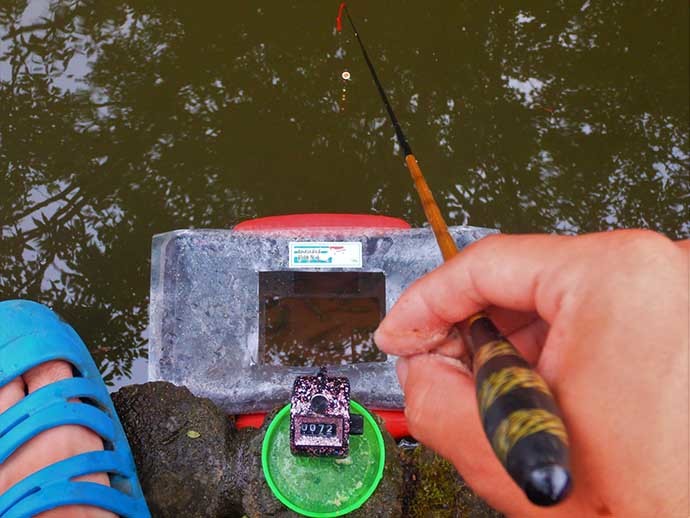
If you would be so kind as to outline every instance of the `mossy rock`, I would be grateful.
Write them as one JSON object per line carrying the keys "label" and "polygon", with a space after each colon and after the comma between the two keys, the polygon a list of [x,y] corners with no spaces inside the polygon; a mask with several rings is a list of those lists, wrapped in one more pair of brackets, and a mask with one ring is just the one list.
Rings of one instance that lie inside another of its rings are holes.
{"label": "mossy rock", "polygon": [[241,488],[227,461],[228,453],[240,447],[232,420],[209,400],[194,396],[188,389],[165,382],[150,382],[145,384],[126,386],[111,396],[127,436],[136,463],[139,479],[152,515],[156,518],[177,518],[183,516],[206,518],[241,516],[241,509],[238,504],[241,492]]}
{"label": "mossy rock", "polygon": [[[233,421],[209,400],[196,397],[185,388],[161,381],[142,385],[128,386],[113,395],[115,405],[128,437],[144,492],[154,517],[159,518],[186,516],[217,518],[298,517],[277,500],[266,483],[261,466],[261,447],[266,428],[277,410],[271,414],[260,429],[235,430]],[[500,516],[470,490],[450,463],[423,446],[412,449],[399,447],[382,426],[387,455],[383,478],[374,494],[361,508],[348,515],[353,518],[395,518],[399,517],[426,518],[495,518]]]}
{"label": "mossy rock", "polygon": [[420,445],[415,448],[399,450],[399,455],[405,476],[405,491],[403,499],[403,505],[402,516],[413,518],[499,518],[503,515],[494,510],[474,493],[464,482],[452,464],[426,447]]}

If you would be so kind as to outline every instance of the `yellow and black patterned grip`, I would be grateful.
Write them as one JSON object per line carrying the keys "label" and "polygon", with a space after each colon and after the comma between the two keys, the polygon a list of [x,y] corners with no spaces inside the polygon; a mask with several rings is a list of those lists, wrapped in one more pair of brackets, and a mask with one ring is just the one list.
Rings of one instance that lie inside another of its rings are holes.
{"label": "yellow and black patterned grip", "polygon": [[513,479],[524,491],[532,502],[538,505],[553,505],[563,500],[571,488],[569,464],[568,438],[559,409],[547,385],[485,315],[479,314],[468,321],[463,333],[473,352],[473,366],[479,410],[484,430],[497,456]]}

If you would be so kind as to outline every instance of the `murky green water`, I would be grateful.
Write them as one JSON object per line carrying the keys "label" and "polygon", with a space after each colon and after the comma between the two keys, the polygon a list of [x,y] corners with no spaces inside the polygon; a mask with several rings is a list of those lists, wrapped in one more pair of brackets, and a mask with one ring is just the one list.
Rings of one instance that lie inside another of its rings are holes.
{"label": "murky green water", "polygon": [[[25,297],[49,303],[75,325],[110,378],[130,374],[133,360],[145,353],[150,240],[153,233],[188,227],[229,227],[243,219],[278,213],[322,211],[386,213],[421,225],[424,219],[380,102],[348,26],[341,37],[333,31],[337,2],[250,2],[69,0],[3,0],[0,4],[0,298]],[[690,236],[690,188],[688,136],[688,6],[685,1],[525,2],[519,11],[511,2],[417,2],[409,1],[351,2],[349,7],[448,222],[501,228],[505,232],[584,232],[623,227],[649,227],[677,238]],[[340,76],[345,69],[352,75],[346,83]]]}

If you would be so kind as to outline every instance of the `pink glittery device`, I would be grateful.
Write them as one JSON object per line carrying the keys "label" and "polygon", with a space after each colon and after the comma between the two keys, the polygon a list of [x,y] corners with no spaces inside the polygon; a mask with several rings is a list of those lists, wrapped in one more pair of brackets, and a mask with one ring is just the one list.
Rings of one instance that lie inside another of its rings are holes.
{"label": "pink glittery device", "polygon": [[298,376],[295,380],[291,397],[290,420],[290,442],[291,452],[296,455],[344,457],[349,454],[349,434],[362,434],[362,425],[361,416],[350,414],[350,384],[347,377],[328,377],[323,367],[316,376]]}

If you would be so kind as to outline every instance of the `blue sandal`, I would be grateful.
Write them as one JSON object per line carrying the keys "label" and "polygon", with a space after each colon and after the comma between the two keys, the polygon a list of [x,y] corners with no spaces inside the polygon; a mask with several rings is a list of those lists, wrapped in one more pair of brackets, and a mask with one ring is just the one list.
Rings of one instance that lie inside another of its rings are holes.
{"label": "blue sandal", "polygon": [[[75,377],[58,381],[36,390],[0,415],[0,465],[22,445],[45,430],[63,425],[80,425],[89,428],[103,439],[105,450],[83,453],[52,464],[18,482],[0,496],[0,518],[23,518],[66,505],[86,505],[101,508],[127,518],[146,518],[150,516],[136,473],[134,462],[125,434],[101,376],[87,349],[75,331],[48,308],[35,302],[16,300],[0,302],[0,388],[37,365],[52,360],[64,360],[72,365]],[[110,487],[95,483],[71,480],[82,475],[107,471],[110,477]],[[82,401],[69,401],[77,397]]]}

